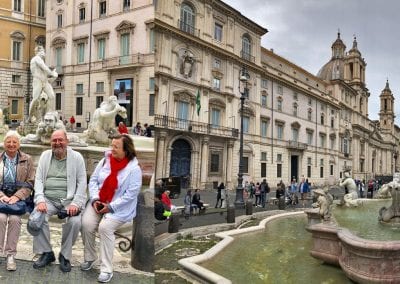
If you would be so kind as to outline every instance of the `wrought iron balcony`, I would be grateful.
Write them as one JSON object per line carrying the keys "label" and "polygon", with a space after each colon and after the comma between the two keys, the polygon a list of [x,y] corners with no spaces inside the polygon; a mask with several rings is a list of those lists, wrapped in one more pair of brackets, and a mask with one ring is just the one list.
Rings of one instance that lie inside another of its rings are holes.
{"label": "wrought iron balcony", "polygon": [[178,27],[180,30],[195,36],[198,37],[199,37],[200,33],[200,30],[195,28],[195,27],[187,23],[180,20],[178,20]]}
{"label": "wrought iron balcony", "polygon": [[253,62],[254,64],[255,60],[255,57],[248,53],[242,50],[241,53],[241,57],[246,60],[249,61]]}
{"label": "wrought iron balcony", "polygon": [[238,138],[239,130],[235,128],[233,128],[218,126],[201,122],[199,122],[161,115],[155,115],[154,122],[155,127],[179,131],[183,131],[195,133],[200,134],[204,134],[222,137],[234,138]]}
{"label": "wrought iron balcony", "polygon": [[307,149],[307,145],[306,143],[296,142],[298,141],[293,141],[289,140],[288,142],[287,140],[287,148],[290,149],[295,150],[299,150],[303,151]]}

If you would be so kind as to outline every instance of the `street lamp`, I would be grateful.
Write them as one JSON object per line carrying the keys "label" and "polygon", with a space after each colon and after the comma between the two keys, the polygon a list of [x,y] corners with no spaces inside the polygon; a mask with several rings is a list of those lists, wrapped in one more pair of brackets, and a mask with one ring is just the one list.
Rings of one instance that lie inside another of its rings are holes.
{"label": "street lamp", "polygon": [[244,101],[247,96],[248,98],[248,85],[249,75],[246,68],[243,66],[240,72],[239,83],[239,91],[241,95],[240,100],[241,100],[240,113],[240,141],[239,160],[238,183],[236,190],[235,207],[240,208],[244,208],[243,191],[243,123]]}
{"label": "street lamp", "polygon": [[85,119],[87,123],[87,129],[91,118],[91,116],[90,112],[86,112],[86,116]]}

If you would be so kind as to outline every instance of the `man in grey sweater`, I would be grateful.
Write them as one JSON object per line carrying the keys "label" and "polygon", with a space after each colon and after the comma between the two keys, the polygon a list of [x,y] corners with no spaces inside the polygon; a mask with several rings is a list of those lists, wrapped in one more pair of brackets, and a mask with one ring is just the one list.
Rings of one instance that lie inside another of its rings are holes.
{"label": "man in grey sweater", "polygon": [[60,269],[64,272],[69,272],[71,269],[70,261],[72,253],[72,248],[78,236],[81,226],[81,217],[78,216],[80,212],[85,206],[87,195],[86,191],[87,181],[85,165],[82,155],[68,147],[68,141],[67,136],[64,130],[55,130],[51,136],[51,150],[47,150],[42,153],[38,163],[35,180],[35,210],[41,212],[46,213],[46,218],[41,231],[34,237],[33,244],[33,252],[42,255],[33,265],[34,269],[43,268],[56,260],[50,242],[50,234],[48,220],[49,217],[56,214],[60,217],[60,213],[65,212],[67,220],[62,227],[62,237],[61,250],[59,255]]}

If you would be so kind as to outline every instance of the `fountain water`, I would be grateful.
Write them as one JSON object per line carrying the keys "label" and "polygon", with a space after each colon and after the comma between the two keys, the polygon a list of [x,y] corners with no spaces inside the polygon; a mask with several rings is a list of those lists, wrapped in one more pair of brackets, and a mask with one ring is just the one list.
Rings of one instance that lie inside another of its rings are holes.
{"label": "fountain water", "polygon": [[[385,208],[398,199],[374,200],[357,200],[358,208],[343,206],[334,208],[332,219],[325,220],[320,214],[320,208],[306,210],[308,219],[304,217],[303,212],[297,212],[297,217],[289,217],[287,213],[265,219],[257,226],[241,230],[235,230],[216,234],[224,239],[214,247],[202,255],[180,260],[181,265],[184,271],[198,279],[212,283],[352,283],[351,280],[360,283],[400,283],[400,228],[395,226],[387,226],[377,220],[377,213],[380,207]],[[311,239],[309,234],[304,234],[304,226],[312,235]],[[316,259],[310,258],[309,254]]]}

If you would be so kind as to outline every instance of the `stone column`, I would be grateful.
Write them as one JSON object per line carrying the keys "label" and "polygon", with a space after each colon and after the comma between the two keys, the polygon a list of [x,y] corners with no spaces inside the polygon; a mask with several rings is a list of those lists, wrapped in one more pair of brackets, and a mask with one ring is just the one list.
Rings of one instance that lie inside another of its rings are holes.
{"label": "stone column", "polygon": [[156,173],[156,179],[164,177],[163,175],[165,171],[163,170],[165,166],[164,164],[165,148],[165,141],[167,133],[164,131],[160,131],[159,134],[157,149],[157,154]]}
{"label": "stone column", "polygon": [[208,149],[209,137],[204,137],[202,142],[201,161],[201,184],[202,188],[204,188],[207,181],[208,171]]}
{"label": "stone column", "polygon": [[233,155],[233,151],[234,141],[230,140],[229,140],[227,144],[227,159],[225,169],[226,167],[226,187],[232,189],[233,189],[232,178],[232,171]]}
{"label": "stone column", "polygon": [[199,182],[200,178],[199,173],[199,151],[197,150],[192,150],[191,157],[191,170],[192,178],[191,183],[193,187],[198,188],[200,187],[200,183]]}
{"label": "stone column", "polygon": [[154,272],[154,255],[155,251],[154,244],[154,189],[148,189],[138,195],[137,214],[135,220],[136,225],[133,228],[132,237],[134,240],[134,247],[132,247],[131,256],[131,266],[136,269],[148,272]]}

